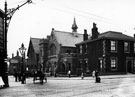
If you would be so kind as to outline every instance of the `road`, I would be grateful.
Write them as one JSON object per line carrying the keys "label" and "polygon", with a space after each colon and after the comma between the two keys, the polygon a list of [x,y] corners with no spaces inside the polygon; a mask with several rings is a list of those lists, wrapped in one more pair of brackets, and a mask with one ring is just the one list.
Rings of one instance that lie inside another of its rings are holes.
{"label": "road", "polygon": [[82,81],[80,77],[69,78],[65,77],[56,77],[58,78],[50,77],[48,78],[48,82],[43,84],[44,85],[39,84],[38,80],[34,85],[32,79],[33,78],[28,78],[26,84],[21,84],[21,82],[15,82],[13,77],[11,76],[9,77],[10,87],[11,88],[1,89],[0,90],[0,97],[135,97],[135,75],[121,75],[119,76],[101,76],[101,80],[102,79],[101,83],[95,83],[94,79],[91,77],[87,77],[83,79]]}

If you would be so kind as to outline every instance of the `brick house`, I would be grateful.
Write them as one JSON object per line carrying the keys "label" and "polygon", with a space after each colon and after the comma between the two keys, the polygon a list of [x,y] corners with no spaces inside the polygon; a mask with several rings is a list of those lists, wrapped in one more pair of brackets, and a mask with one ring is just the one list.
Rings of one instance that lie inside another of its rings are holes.
{"label": "brick house", "polygon": [[134,73],[135,71],[135,38],[121,33],[122,32],[109,31],[100,34],[98,31],[98,27],[97,29],[95,22],[94,24],[93,22],[92,35],[90,39],[87,38],[87,34],[85,31],[84,36],[86,37],[84,41],[77,44],[76,43],[78,54],[78,59],[79,69],[80,67],[82,71],[87,73],[88,71],[92,72],[94,70],[98,70],[103,74],[111,74],[128,73]]}

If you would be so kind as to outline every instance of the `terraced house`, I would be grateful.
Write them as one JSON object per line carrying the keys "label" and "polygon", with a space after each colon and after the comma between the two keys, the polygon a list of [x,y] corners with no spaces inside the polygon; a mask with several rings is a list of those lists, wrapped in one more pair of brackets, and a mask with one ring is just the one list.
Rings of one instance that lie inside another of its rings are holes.
{"label": "terraced house", "polygon": [[86,37],[84,41],[77,44],[76,43],[78,53],[78,57],[79,61],[78,60],[79,67],[82,71],[87,73],[88,72],[90,71],[91,72],[94,70],[98,70],[103,74],[111,74],[128,73],[134,73],[135,71],[135,38],[124,34],[120,32],[110,31],[105,32],[100,34],[98,31],[98,27],[97,29],[95,22],[94,24],[93,22],[92,35],[90,39],[87,38],[87,34],[86,32],[84,36]]}

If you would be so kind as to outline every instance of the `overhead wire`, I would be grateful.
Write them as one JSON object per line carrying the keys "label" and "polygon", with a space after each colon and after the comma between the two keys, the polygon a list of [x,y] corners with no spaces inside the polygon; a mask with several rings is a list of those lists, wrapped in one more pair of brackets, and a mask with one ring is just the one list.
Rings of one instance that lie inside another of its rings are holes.
{"label": "overhead wire", "polygon": [[[113,23],[112,19],[98,15],[91,13],[90,12],[77,9],[69,7],[70,6],[67,6],[63,5],[65,6],[62,5],[59,7],[64,6],[62,8],[54,7],[55,6],[50,6],[46,5],[46,7],[48,7],[52,9],[56,10],[60,12],[63,12],[67,14],[67,13],[72,14],[86,18],[90,20],[93,20],[101,22],[108,23],[112,25],[117,27],[121,27],[123,29],[121,26],[117,25],[115,24],[117,23]],[[23,1],[13,2],[12,3],[12,4],[24,2],[27,0],[21,0]]]}
{"label": "overhead wire", "polygon": [[57,8],[53,6],[54,7],[50,6],[52,7],[49,6],[45,6],[51,8],[58,11],[66,13],[74,14],[78,16],[80,16],[86,18],[90,20],[93,20],[106,23],[109,24],[110,24],[115,27],[120,28],[124,31],[125,31],[125,29],[119,25],[117,25],[117,24],[112,21],[114,20],[101,16],[95,14],[80,10],[72,8],[65,7],[63,7],[68,9],[58,8],[57,6]]}

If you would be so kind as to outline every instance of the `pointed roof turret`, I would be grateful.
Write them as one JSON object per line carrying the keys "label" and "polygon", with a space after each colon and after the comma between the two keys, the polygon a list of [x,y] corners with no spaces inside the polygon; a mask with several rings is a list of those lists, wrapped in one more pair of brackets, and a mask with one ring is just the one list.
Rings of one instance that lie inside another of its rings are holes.
{"label": "pointed roof turret", "polygon": [[74,16],[74,20],[72,26],[72,32],[77,32],[78,27],[77,26],[76,21]]}

